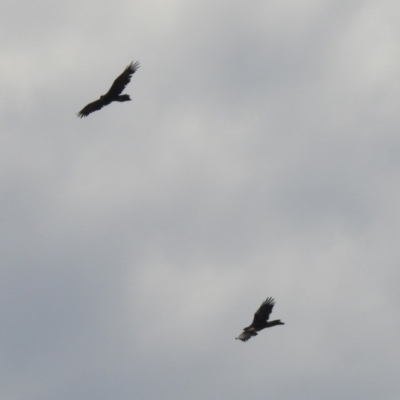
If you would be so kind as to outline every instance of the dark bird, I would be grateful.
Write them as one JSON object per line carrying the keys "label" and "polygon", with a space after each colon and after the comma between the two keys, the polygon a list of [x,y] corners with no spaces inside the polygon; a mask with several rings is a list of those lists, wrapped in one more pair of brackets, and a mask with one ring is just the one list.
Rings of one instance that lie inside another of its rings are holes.
{"label": "dark bird", "polygon": [[284,325],[284,323],[279,320],[268,321],[270,315],[275,304],[274,298],[270,297],[264,301],[254,315],[254,318],[252,324],[244,329],[242,333],[236,338],[244,342],[248,341],[252,336],[256,336],[258,332],[263,329],[271,327],[277,325]]}
{"label": "dark bird", "polygon": [[121,94],[130,81],[132,76],[136,71],[140,67],[139,62],[132,63],[128,65],[121,75],[117,78],[116,78],[108,92],[104,95],[99,97],[101,98],[87,105],[76,115],[81,118],[87,116],[93,112],[97,111],[114,101],[123,102],[131,100],[128,94]]}

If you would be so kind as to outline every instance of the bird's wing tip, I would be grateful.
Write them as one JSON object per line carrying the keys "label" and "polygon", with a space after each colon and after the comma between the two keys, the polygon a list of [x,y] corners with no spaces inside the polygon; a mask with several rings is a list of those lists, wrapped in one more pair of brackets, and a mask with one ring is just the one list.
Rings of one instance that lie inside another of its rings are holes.
{"label": "bird's wing tip", "polygon": [[128,67],[131,71],[135,72],[140,66],[140,62],[138,61],[134,62],[132,61]]}

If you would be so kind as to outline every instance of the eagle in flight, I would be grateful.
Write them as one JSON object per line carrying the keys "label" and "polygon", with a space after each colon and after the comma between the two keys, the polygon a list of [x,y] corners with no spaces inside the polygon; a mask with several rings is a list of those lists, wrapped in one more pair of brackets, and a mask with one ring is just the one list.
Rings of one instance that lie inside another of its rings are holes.
{"label": "eagle in flight", "polygon": [[132,63],[128,65],[121,75],[116,78],[108,92],[104,95],[99,97],[101,98],[87,105],[76,115],[81,118],[87,116],[93,112],[97,111],[114,101],[123,102],[131,100],[128,94],[121,94],[130,81],[132,76],[136,71],[140,67],[139,62]]}
{"label": "eagle in flight", "polygon": [[254,315],[254,318],[252,324],[244,329],[242,333],[236,338],[244,342],[248,341],[252,336],[256,336],[258,332],[263,329],[271,327],[277,325],[284,325],[284,323],[279,320],[268,321],[270,315],[275,304],[273,297],[268,297],[261,305]]}

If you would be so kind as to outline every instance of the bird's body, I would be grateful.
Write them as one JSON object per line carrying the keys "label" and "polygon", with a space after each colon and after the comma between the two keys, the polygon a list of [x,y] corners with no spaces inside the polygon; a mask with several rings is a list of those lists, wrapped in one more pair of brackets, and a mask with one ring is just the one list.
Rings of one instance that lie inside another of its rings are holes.
{"label": "bird's body", "polygon": [[263,330],[263,329],[278,325],[285,325],[280,320],[268,321],[270,315],[275,304],[274,300],[271,296],[262,303],[260,307],[255,314],[253,321],[251,325],[243,329],[243,332],[236,338],[244,342],[248,340],[253,336],[257,335],[259,331]]}
{"label": "bird's body", "polygon": [[131,101],[129,95],[125,94],[121,95],[121,94],[130,81],[132,76],[136,71],[139,67],[139,62],[132,63],[128,65],[121,75],[117,78],[116,78],[108,92],[100,97],[99,99],[87,105],[77,114],[80,118],[88,116],[91,113],[97,111],[115,101],[120,102]]}

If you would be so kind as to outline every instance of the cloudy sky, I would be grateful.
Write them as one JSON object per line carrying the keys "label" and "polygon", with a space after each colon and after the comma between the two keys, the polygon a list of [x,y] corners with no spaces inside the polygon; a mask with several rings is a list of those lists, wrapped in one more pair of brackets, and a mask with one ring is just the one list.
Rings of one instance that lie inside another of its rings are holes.
{"label": "cloudy sky", "polygon": [[[5,400],[208,400],[212,399],[355,400],[397,400],[400,395],[400,292],[398,288],[400,277],[400,2],[393,0],[331,0],[229,1],[191,0],[37,1],[17,0],[1,5],[0,124],[1,239],[0,244],[0,399]],[[85,104],[98,98],[132,60],[142,64],[126,90],[133,102],[111,105],[81,120],[75,115]],[[266,296],[273,296],[277,302],[272,315],[286,322],[244,343],[235,340]]]}

